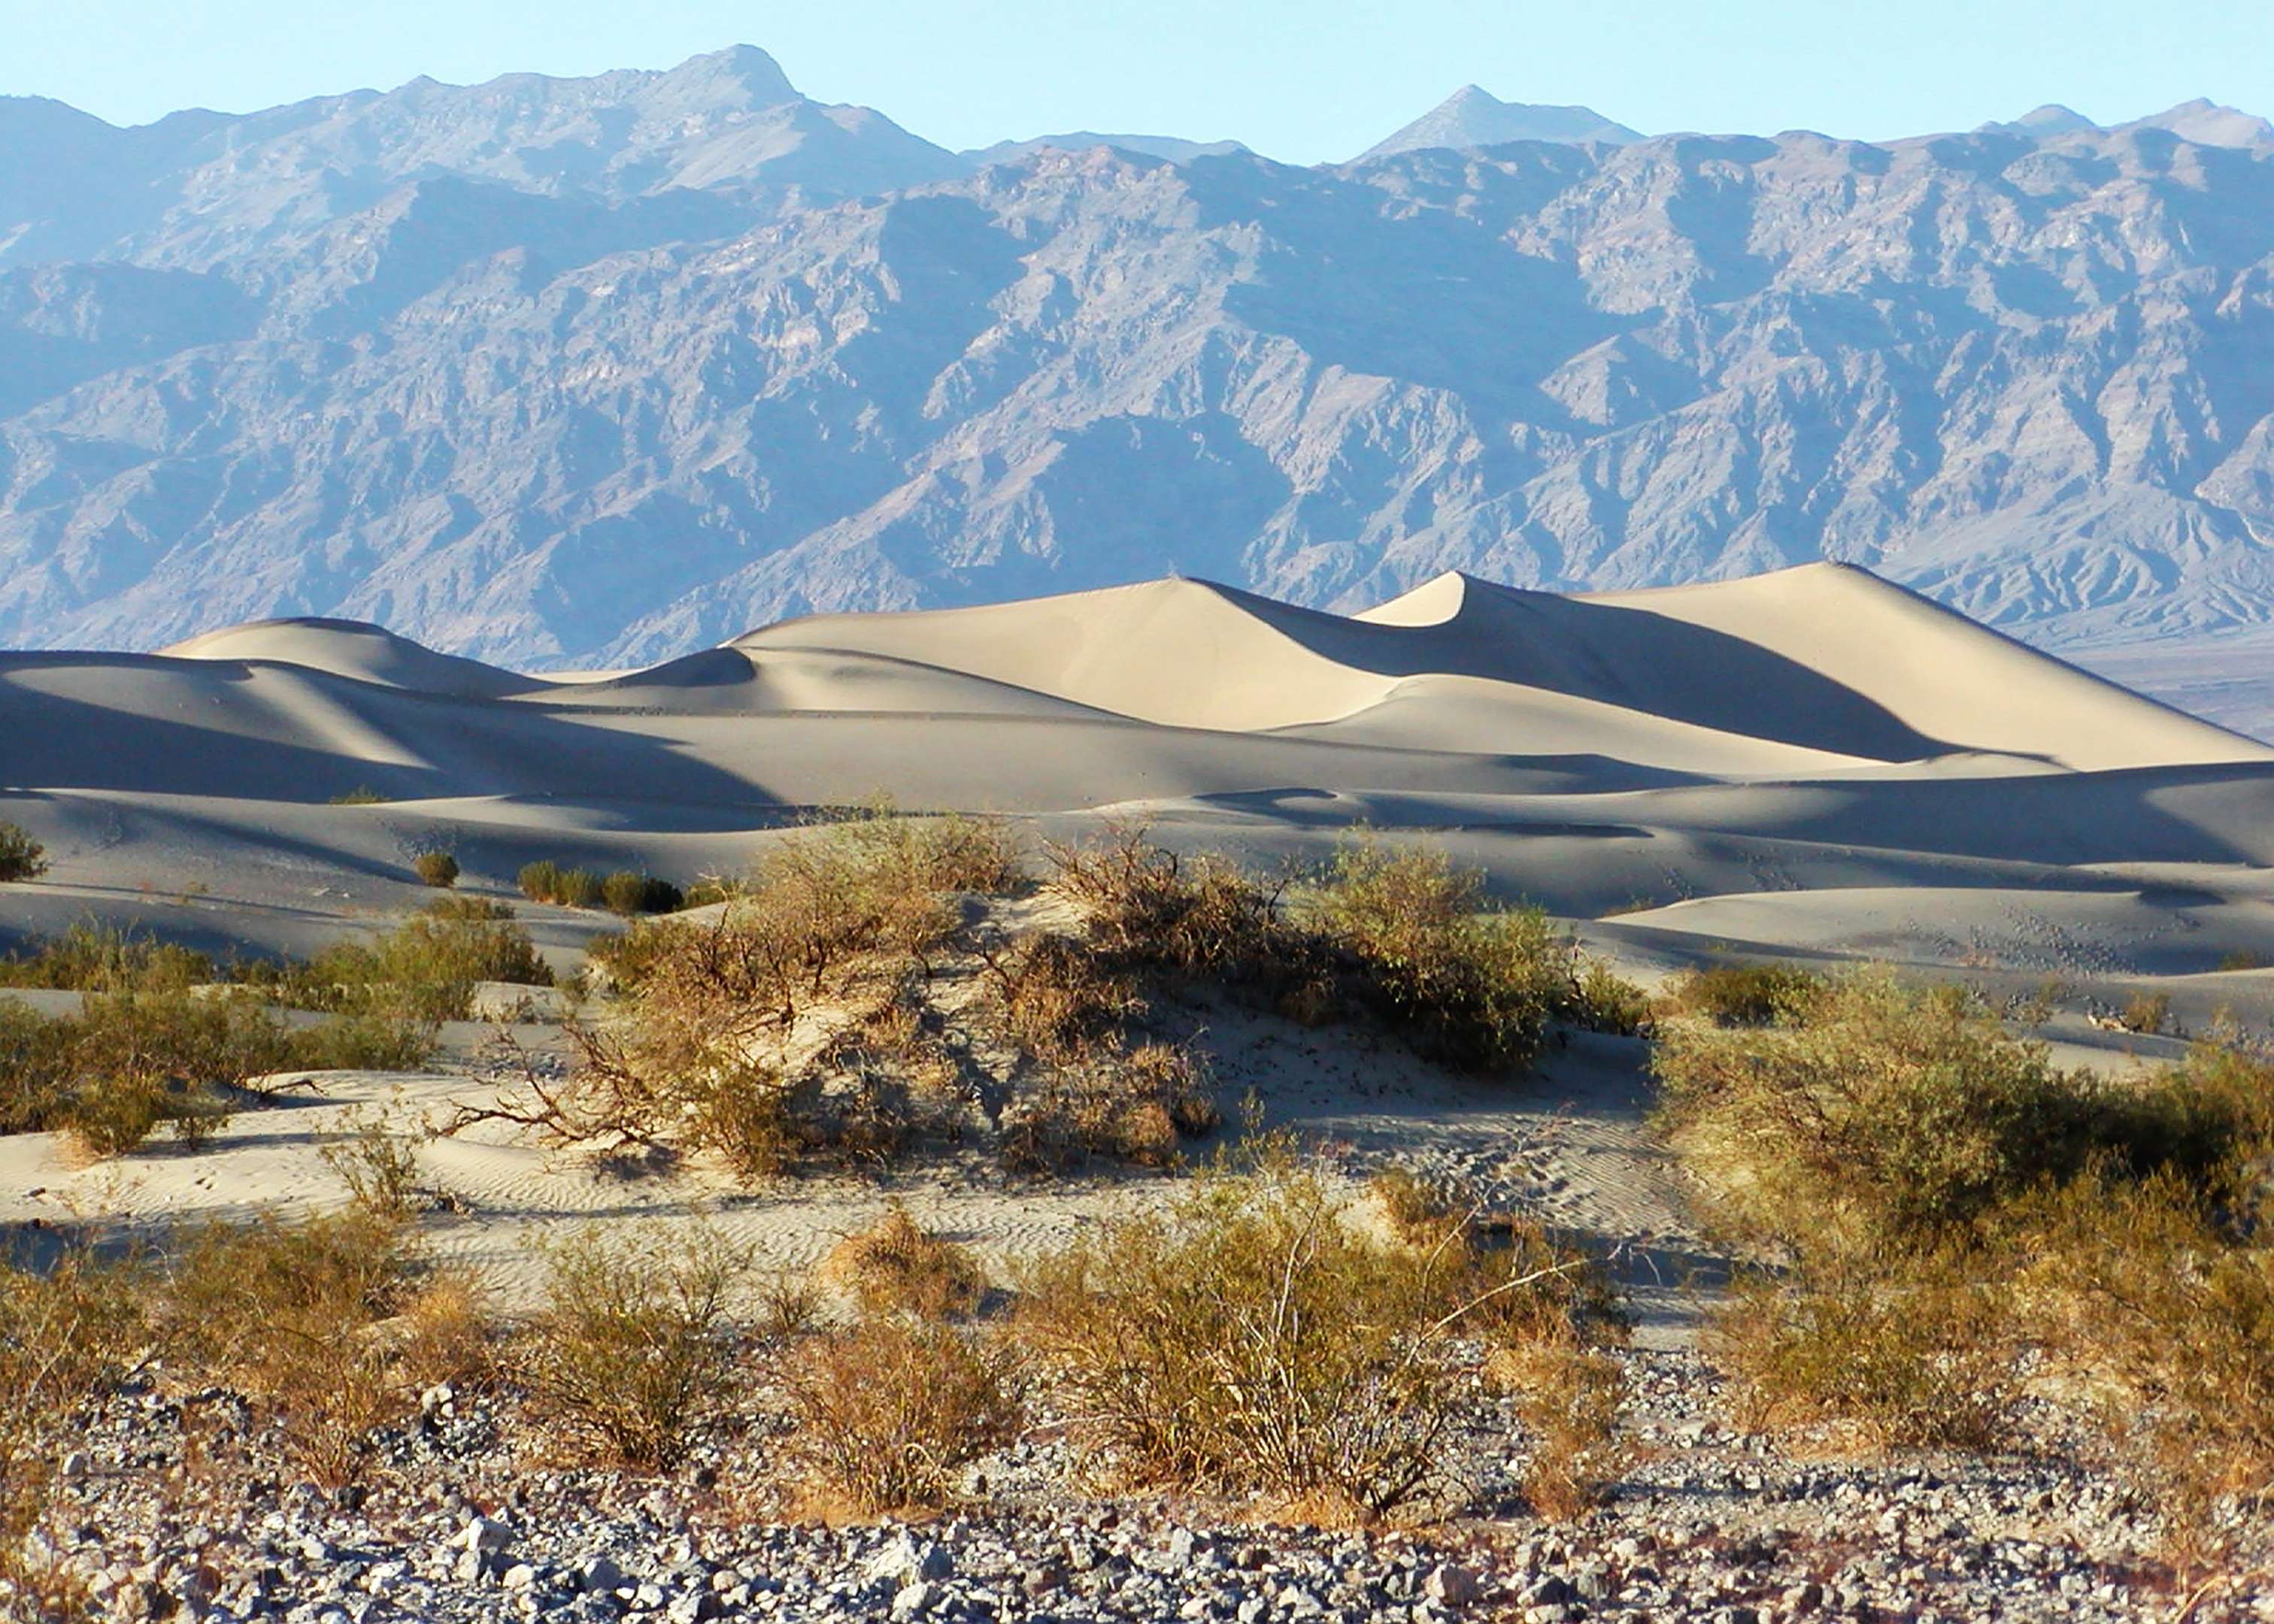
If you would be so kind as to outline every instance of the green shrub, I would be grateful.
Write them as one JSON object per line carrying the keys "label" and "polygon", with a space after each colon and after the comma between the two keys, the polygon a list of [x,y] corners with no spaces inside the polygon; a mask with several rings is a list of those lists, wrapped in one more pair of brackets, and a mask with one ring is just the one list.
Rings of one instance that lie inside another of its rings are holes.
{"label": "green shrub", "polygon": [[292,1071],[342,1069],[407,1070],[425,1063],[430,1048],[426,1033],[371,1017],[338,1019],[297,1028],[247,994],[207,996],[177,987],[90,995],[75,1016],[47,1017],[0,999],[0,1132],[59,1131],[71,1135],[90,1155],[110,1156],[136,1147],[162,1125],[193,1146],[230,1118],[233,1094],[255,1078]]}
{"label": "green shrub", "polygon": [[2274,1493],[2274,1063],[2212,1043],[2143,1079],[2105,1080],[2052,1067],[2043,1046],[2011,1036],[1956,989],[1909,988],[1878,972],[1837,981],[1784,1011],[1780,1026],[1741,1032],[1678,1026],[1660,1051],[1673,1141],[1768,1262],[1744,1272],[1713,1339],[1754,1424],[1838,1423],[1875,1444],[1984,1445],[2000,1435],[2022,1352],[2053,1358],[2067,1391],[2104,1395],[2115,1436],[2140,1446],[2171,1492],[2167,1522],[2208,1538],[2219,1499],[2245,1508]]}
{"label": "green shrub", "polygon": [[1906,1244],[1966,1228],[2044,1179],[2074,1174],[2094,1153],[2109,1091],[2089,1073],[2054,1068],[2043,1044],[2011,1036],[1958,989],[1908,987],[1885,973],[1867,973],[1828,985],[1772,1028],[1675,1027],[1660,1045],[1653,1064],[1663,1090],[1662,1120],[1684,1158],[1704,1176],[1724,1214],[1750,1234],[1832,1237],[1862,1244]]}
{"label": "green shrub", "polygon": [[1769,965],[1723,965],[1695,968],[1676,978],[1668,989],[1666,1003],[1671,1013],[1702,1017],[1725,1027],[1768,1026],[1804,1013],[1807,1004],[1825,989],[1825,978],[1792,966]]}
{"label": "green shrub", "polygon": [[1279,1011],[1311,1025],[1362,1011],[1401,1032],[1422,1054],[1468,1070],[1519,1070],[1535,1056],[1551,1017],[1584,1011],[1570,943],[1556,937],[1538,909],[1504,910],[1488,905],[1480,875],[1455,868],[1442,852],[1425,846],[1393,849],[1370,835],[1342,847],[1299,920],[1289,917],[1279,895],[1220,856],[1184,857],[1151,844],[1141,829],[1118,828],[1088,846],[1046,846],[1055,888],[1082,908],[1088,939],[1111,970],[1209,979],[1247,991]]}
{"label": "green shrub", "polygon": [[1590,959],[1569,991],[1558,1003],[1557,1014],[1583,1029],[1625,1036],[1644,1035],[1653,1026],[1651,1001],[1638,986],[1619,975],[1606,961]]}
{"label": "green shrub", "polygon": [[683,1458],[701,1429],[716,1419],[742,1385],[727,1312],[730,1291],[743,1268],[743,1261],[708,1230],[676,1237],[610,1244],[589,1230],[551,1253],[543,1308],[531,1329],[520,1364],[538,1411],[601,1455],[641,1470],[664,1470]]}
{"label": "green shrub", "polygon": [[1629,1392],[1624,1367],[1616,1358],[1570,1336],[1545,1335],[1496,1350],[1486,1364],[1487,1378],[1514,1395],[1519,1415],[1532,1438],[1522,1482],[1525,1498],[1538,1515],[1554,1521],[1570,1521],[1604,1504],[1630,1457],[1618,1431],[1618,1420]]}
{"label": "green shrub", "polygon": [[1709,1328],[1708,1349],[1736,1384],[1742,1423],[1751,1431],[1825,1423],[1849,1430],[1868,1447],[1990,1447],[2006,1433],[2017,1395],[2016,1350],[2006,1281],[1998,1265],[1973,1252],[1894,1253],[1874,1258],[1828,1251],[1811,1252],[1787,1272],[1741,1271]]}
{"label": "green shrub", "polygon": [[[526,865],[519,873],[518,883],[523,894],[531,900],[574,908],[591,909],[606,906],[608,879],[594,871],[579,868],[564,868],[549,860]],[[643,911],[634,906],[615,910],[625,913]],[[632,876],[627,879],[635,881],[641,876]]]}
{"label": "green shrub", "polygon": [[[146,1296],[135,1270],[98,1261],[84,1248],[72,1248],[51,1267],[36,1272],[0,1262],[0,1586],[13,1586],[13,1601],[30,1616],[44,1616],[34,1603],[54,1594],[57,1576],[37,1563],[26,1538],[48,1514],[52,1464],[75,1446],[84,1423],[83,1408],[117,1380],[147,1341]],[[93,1617],[93,1607],[66,1605],[88,1598],[56,1596],[49,1617]]]}
{"label": "green shrub", "polygon": [[2224,1495],[2261,1506],[2274,1499],[2274,1136],[2255,1140],[2238,1162],[2255,1187],[2235,1205],[2235,1177],[2224,1191],[2170,1168],[2142,1182],[2083,1179],[2052,1199],[2041,1224],[2029,1232],[2030,1301],[2042,1317],[2036,1326],[2068,1367],[2105,1395],[2116,1433],[2135,1443],[2173,1493],[2181,1520],[2208,1528],[2210,1505]]}
{"label": "green shrub", "polygon": [[2150,994],[2142,992],[2132,995],[2118,1019],[2119,1025],[2126,1031],[2142,1035],[2151,1035],[2162,1034],[2170,1019],[2170,996],[2162,993]]}
{"label": "green shrub", "polygon": [[96,991],[156,990],[179,989],[216,980],[219,973],[209,955],[159,941],[140,933],[88,921],[74,925],[62,937],[35,943],[30,951],[0,958],[0,986]]}
{"label": "green shrub", "polygon": [[460,865],[454,855],[446,852],[433,851],[420,853],[414,858],[412,867],[421,883],[432,888],[448,889],[455,886],[461,874]]}
{"label": "green shrub", "polygon": [[185,1238],[161,1296],[160,1344],[170,1361],[262,1402],[282,1427],[287,1461],[319,1481],[335,1486],[361,1477],[377,1451],[377,1429],[403,1418],[413,1407],[418,1385],[395,1343],[374,1335],[374,1327],[403,1314],[418,1302],[422,1268],[407,1228],[397,1219],[358,1207],[290,1222],[267,1214],[248,1224],[212,1224]]}
{"label": "green shrub", "polygon": [[1366,838],[1339,850],[1316,901],[1317,916],[1330,936],[1374,971],[1376,997],[1385,999],[1394,1015],[1418,1031],[1424,1051],[1473,1070],[1522,1068],[1535,1056],[1546,1026],[1570,986],[1569,957],[1559,950],[1540,910],[1486,911],[1481,875],[1455,868],[1442,850],[1419,846],[1395,849]]}
{"label": "green shrub", "polygon": [[580,909],[595,909],[602,906],[605,898],[605,883],[602,876],[594,871],[582,868],[562,870],[554,900],[558,905]]}
{"label": "green shrub", "polygon": [[677,886],[654,876],[630,871],[618,871],[608,876],[601,883],[602,902],[609,911],[622,915],[676,912],[684,899]]}
{"label": "green shrub", "polygon": [[537,986],[553,985],[553,976],[509,906],[484,898],[452,896],[435,899],[369,944],[340,944],[288,973],[283,989],[286,996],[310,1007],[398,1018],[425,1023],[467,1018],[475,983],[491,981]]}
{"label": "green shrub", "polygon": [[391,798],[366,786],[360,786],[328,797],[327,803],[335,806],[357,806],[385,804],[390,801]]}
{"label": "green shrub", "polygon": [[49,871],[44,847],[19,825],[7,822],[0,822],[0,883],[36,879]]}

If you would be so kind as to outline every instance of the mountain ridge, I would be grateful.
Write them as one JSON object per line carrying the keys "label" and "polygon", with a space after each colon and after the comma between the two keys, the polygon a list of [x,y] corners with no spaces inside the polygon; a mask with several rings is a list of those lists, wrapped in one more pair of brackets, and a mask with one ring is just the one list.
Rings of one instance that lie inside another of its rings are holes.
{"label": "mountain ridge", "polygon": [[[1872,145],[1802,133],[1421,149],[1305,169],[1240,150],[1184,163],[1100,145],[977,166],[862,109],[779,102],[757,56],[654,72],[367,94],[235,120],[187,116],[126,132],[177,189],[141,212],[14,154],[0,172],[0,644],[157,646],[232,621],[305,613],[380,620],[445,650],[534,666],[651,665],[792,613],[974,603],[1185,571],[1323,608],[1373,603],[1450,568],[1529,588],[1604,592],[1746,575],[1821,557],[1858,562],[2042,647],[2078,651],[2182,634],[2243,633],[2274,618],[2274,139],[2200,142],[2157,124],[1991,130]],[[85,132],[61,111],[4,105],[9,117]],[[351,164],[341,131],[384,141]]]}

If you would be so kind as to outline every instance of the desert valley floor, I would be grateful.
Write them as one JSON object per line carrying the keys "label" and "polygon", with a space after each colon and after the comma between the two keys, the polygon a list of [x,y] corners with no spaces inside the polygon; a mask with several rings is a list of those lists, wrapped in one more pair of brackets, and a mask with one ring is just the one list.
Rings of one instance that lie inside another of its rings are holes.
{"label": "desert valley floor", "polygon": [[[1731,583],[1565,598],[1446,575],[1364,614],[1342,618],[1183,579],[972,610],[795,619],[649,671],[529,677],[430,651],[368,625],[297,620],[228,628],[157,653],[0,654],[0,814],[45,845],[51,872],[0,890],[0,951],[96,919],[218,953],[300,953],[388,927],[427,898],[409,868],[419,852],[454,853],[463,891],[511,898],[546,958],[566,975],[609,915],[520,900],[514,876],[535,860],[693,880],[733,872],[815,813],[888,799],[900,810],[1001,814],[1028,839],[1075,839],[1133,821],[1175,849],[1224,851],[1256,866],[1321,861],[1354,832],[1440,845],[1648,988],[1684,968],[1730,959],[1891,964],[2006,1000],[2047,999],[2044,1034],[2064,1061],[2116,1070],[2176,1056],[2215,1020],[2274,1031],[2274,753],[2037,652],[1856,569],[1818,564]],[[1270,1016],[1201,1007],[1178,1018],[1209,1033],[1219,1079],[1356,1170],[1393,1155],[1453,1174],[1617,1253],[1645,1354],[1685,1360],[1717,1268],[1646,1118],[1651,1086],[1638,1040],[1575,1034],[1521,1084],[1454,1077],[1389,1046],[1344,1043]],[[478,1265],[508,1302],[531,1287],[531,1242],[595,1222],[631,1225],[698,1210],[783,1272],[802,1270],[893,1199],[1002,1269],[1100,1214],[1156,1198],[1157,1177],[1099,1175],[1019,1184],[953,1160],[878,1178],[813,1177],[746,1191],[695,1164],[642,1172],[559,1153],[494,1126],[422,1147],[422,1174],[448,1202],[428,1220],[439,1252]],[[194,1154],[166,1145],[88,1165],[42,1133],[0,1139],[0,1224],[28,1241],[76,1222],[154,1222],[341,1198],[322,1145],[365,1112],[410,1125],[485,1091],[486,1025],[456,1023],[432,1072],[339,1074],[236,1119]],[[2107,1016],[2142,994],[2169,998],[2165,1034],[2123,1032]],[[558,1030],[526,1018],[504,1023],[541,1053]],[[62,1007],[75,993],[6,996]]]}

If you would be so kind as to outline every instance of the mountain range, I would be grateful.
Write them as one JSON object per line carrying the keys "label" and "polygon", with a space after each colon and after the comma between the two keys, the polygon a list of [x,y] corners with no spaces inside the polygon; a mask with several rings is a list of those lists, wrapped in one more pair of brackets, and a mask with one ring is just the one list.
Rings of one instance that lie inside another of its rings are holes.
{"label": "mountain range", "polygon": [[[1472,87],[1351,163],[1298,169],[1231,144],[1081,133],[951,154],[871,111],[802,99],[764,52],[742,47],[660,71],[365,91],[239,117],[193,111],[126,130],[40,99],[0,99],[0,645],[148,647],[266,614],[375,620],[443,650],[530,667],[653,662],[799,613],[964,604],[1184,572],[1327,608],[1374,602],[1450,568],[1524,586],[1602,590],[1729,577],[1820,558],[1858,562],[2035,643],[2097,658],[2186,633],[2212,664],[2274,619],[2274,129],[2203,103],[2107,130],[2058,108],[1973,132],[1871,143],[1806,134],[1644,137],[1584,109],[1510,107]],[[2245,685],[2225,719],[2274,719],[2274,698]]]}

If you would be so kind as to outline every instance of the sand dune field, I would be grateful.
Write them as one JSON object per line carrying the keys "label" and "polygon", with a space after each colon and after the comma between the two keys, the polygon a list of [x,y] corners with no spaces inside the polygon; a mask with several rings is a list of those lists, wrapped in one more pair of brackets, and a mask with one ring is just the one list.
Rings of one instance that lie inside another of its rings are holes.
{"label": "sand dune field", "polygon": [[[525,861],[639,868],[681,881],[740,869],[759,845],[816,810],[889,796],[900,808],[997,813],[1055,838],[1135,818],[1163,842],[1263,861],[1318,860],[1356,827],[1442,843],[1506,897],[1534,899],[1642,981],[1723,955],[1886,960],[2014,996],[2056,985],[2052,1037],[2105,1065],[2176,1051],[2178,1040],[2111,1034],[2093,1018],[2142,990],[2167,995],[2180,1034],[2218,1013],[2263,1027],[2273,1010],[2274,913],[2274,748],[2154,703],[1851,568],[1820,564],[1734,583],[1568,599],[1447,575],[1360,616],[1339,618],[1184,579],[980,609],[792,620],[650,671],[540,680],[432,652],[367,625],[275,621],[210,633],[158,654],[0,654],[0,813],[45,843],[52,872],[0,890],[0,948],[97,917],[215,951],[300,951],[384,925],[424,898],[406,866],[418,851],[453,851],[468,890],[507,897]],[[1662,1278],[1683,1267],[1681,1205],[1643,1136],[1640,1044],[1590,1038],[1514,1094],[1393,1057],[1328,1059],[1250,1021],[1219,1034],[1277,1112],[1346,1146],[1434,1145],[1491,1182],[1563,1200],[1574,1227],[1660,1249]],[[350,1105],[393,1100],[412,1117],[479,1086],[463,1064],[424,1079],[335,1078],[290,1110],[240,1116],[212,1149],[75,1169],[42,1135],[0,1143],[0,1222],[222,1209],[337,1194],[313,1147]],[[457,1222],[445,1242],[508,1274],[530,1226],[716,1206],[790,1265],[885,1199],[858,1184],[733,1199],[693,1170],[635,1185],[503,1139],[431,1149],[431,1172],[492,1222]],[[1051,1206],[945,1170],[904,1189],[945,1227],[1004,1255],[1127,1191],[1111,1181],[1063,1188]],[[563,971],[606,914],[523,904],[523,921]]]}

